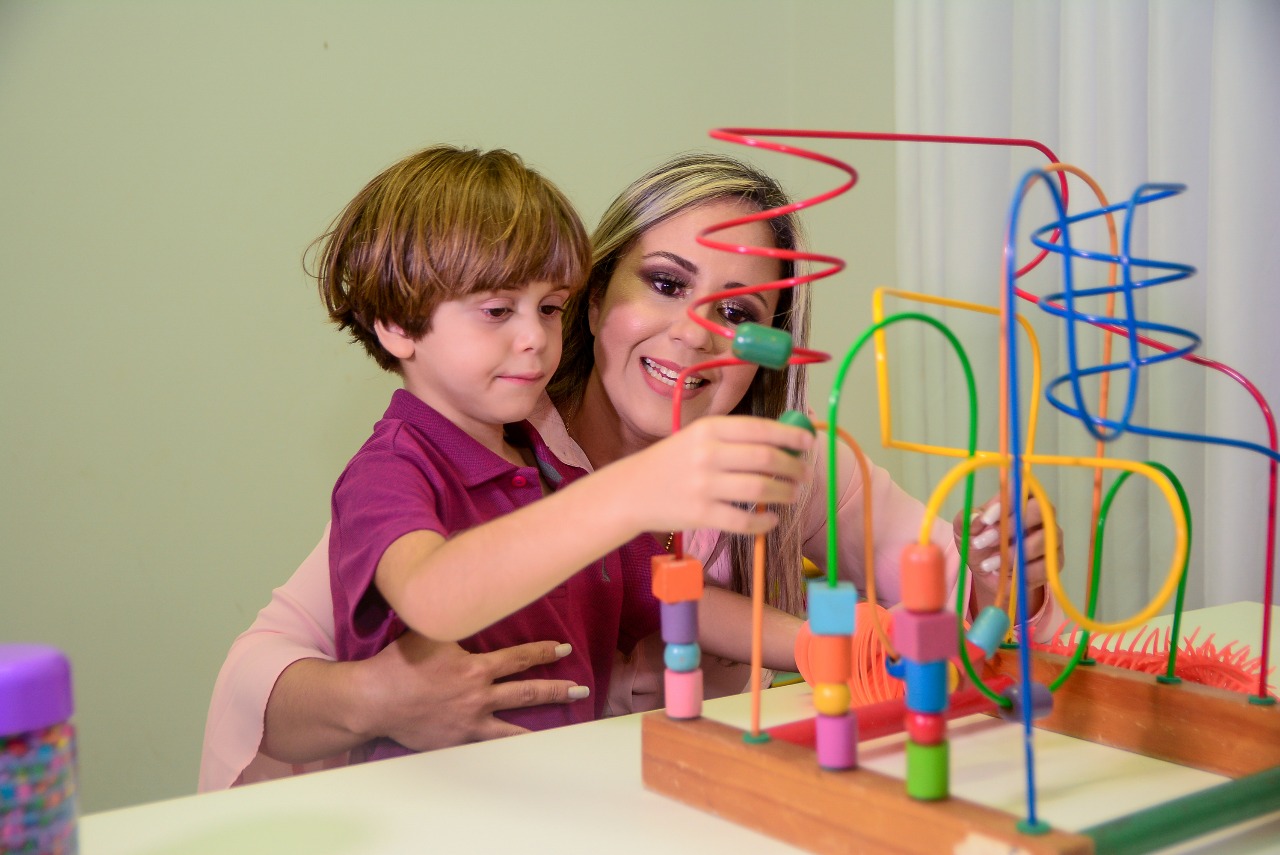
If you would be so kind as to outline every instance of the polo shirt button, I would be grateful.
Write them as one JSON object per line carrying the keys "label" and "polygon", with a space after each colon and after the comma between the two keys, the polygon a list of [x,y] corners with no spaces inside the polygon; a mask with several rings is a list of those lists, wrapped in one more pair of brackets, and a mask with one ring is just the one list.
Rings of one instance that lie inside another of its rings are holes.
{"label": "polo shirt button", "polygon": [[512,484],[514,487],[521,488],[525,487],[528,483],[526,478],[522,475],[515,475],[512,480]]}

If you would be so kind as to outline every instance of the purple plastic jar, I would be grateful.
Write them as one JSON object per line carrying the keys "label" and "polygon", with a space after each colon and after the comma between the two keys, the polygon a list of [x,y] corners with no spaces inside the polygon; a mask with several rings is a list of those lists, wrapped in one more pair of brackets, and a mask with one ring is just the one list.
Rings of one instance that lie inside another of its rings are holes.
{"label": "purple plastic jar", "polygon": [[74,729],[70,722],[73,708],[70,666],[66,657],[56,648],[30,644],[0,644],[0,851],[9,855],[75,855],[78,849],[76,823],[78,818]]}

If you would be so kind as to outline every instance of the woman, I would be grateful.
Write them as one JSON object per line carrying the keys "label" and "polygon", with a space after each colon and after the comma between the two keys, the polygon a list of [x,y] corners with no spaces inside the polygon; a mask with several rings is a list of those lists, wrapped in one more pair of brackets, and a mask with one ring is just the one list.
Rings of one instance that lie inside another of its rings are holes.
{"label": "woman", "polygon": [[[795,273],[791,262],[707,249],[695,237],[712,224],[789,203],[773,179],[729,157],[692,154],[675,158],[634,182],[609,208],[593,236],[594,260],[588,288],[566,311],[564,355],[547,404],[531,420],[552,451],[566,463],[593,470],[669,435],[674,378],[681,369],[722,356],[730,344],[688,319],[690,304],[730,288],[784,279]],[[555,639],[479,656],[408,634],[373,658],[362,662],[334,663],[326,537],[234,645],[217,681],[206,730],[200,789],[215,789],[297,770],[345,762],[345,751],[381,735],[419,751],[520,732],[492,714],[506,708],[567,701],[570,685],[552,681],[493,682],[556,657]],[[819,452],[810,496],[782,513],[768,544],[770,620],[796,625],[804,604],[800,554],[825,564],[825,461]],[[684,421],[708,414],[739,413],[776,417],[789,408],[804,409],[804,370],[798,365],[776,373],[743,366],[699,372],[685,384]],[[849,454],[842,453],[840,516],[860,522],[864,495],[874,497],[878,593],[884,606],[898,602],[897,555],[916,536],[923,509],[878,468],[864,485]],[[751,319],[787,330],[799,344],[806,340],[809,312],[804,288],[701,304],[698,311],[732,325]],[[609,711],[621,713],[661,706],[661,639],[654,635],[614,669]],[[746,593],[749,541],[700,530],[689,535],[685,551],[703,561],[710,584]],[[791,250],[799,245],[797,219],[787,216],[738,226],[717,236],[718,240]],[[1054,628],[1043,593],[1043,540],[1034,503],[1027,513],[1029,567],[1039,630]],[[745,666],[704,661],[708,697],[744,690],[748,677]],[[861,523],[842,526],[841,572],[863,588]],[[932,540],[944,549],[953,580],[958,562],[952,526],[936,521]],[[996,573],[975,574],[970,609],[993,599]],[[998,553],[996,544],[970,551],[974,568]],[[658,542],[668,546],[673,532],[658,532]],[[741,597],[743,621],[750,605]]]}

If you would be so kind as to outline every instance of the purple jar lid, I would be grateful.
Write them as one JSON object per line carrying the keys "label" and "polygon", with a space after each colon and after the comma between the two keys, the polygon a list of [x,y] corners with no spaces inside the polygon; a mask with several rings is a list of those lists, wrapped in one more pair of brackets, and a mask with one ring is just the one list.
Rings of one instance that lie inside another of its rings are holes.
{"label": "purple jar lid", "polygon": [[55,647],[31,644],[0,644],[0,736],[16,734],[39,729],[70,720],[73,711],[72,688],[69,660]]}

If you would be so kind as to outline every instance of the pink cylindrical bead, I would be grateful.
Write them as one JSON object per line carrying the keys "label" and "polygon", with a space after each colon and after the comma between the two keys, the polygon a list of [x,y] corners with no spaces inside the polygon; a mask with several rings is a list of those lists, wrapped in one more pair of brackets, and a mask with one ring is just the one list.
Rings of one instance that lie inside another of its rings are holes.
{"label": "pink cylindrical bead", "polygon": [[700,717],[703,697],[703,673],[701,669],[688,672],[679,672],[668,669],[664,671],[664,683],[666,710],[669,718],[678,719],[692,719]]}
{"label": "pink cylindrical bead", "polygon": [[842,770],[855,768],[857,764],[857,739],[858,730],[856,713],[850,712],[839,716],[816,715],[815,731],[816,753],[819,766],[829,770]]}

